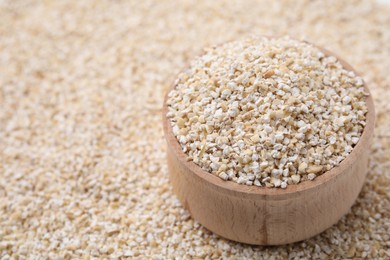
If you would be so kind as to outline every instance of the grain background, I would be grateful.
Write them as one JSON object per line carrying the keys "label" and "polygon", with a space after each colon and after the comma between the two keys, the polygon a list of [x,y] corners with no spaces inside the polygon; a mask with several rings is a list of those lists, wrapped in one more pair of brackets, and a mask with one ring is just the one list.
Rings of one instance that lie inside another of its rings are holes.
{"label": "grain background", "polygon": [[[122,257],[163,259],[172,258],[269,258],[279,259],[296,258],[347,258],[390,259],[390,7],[371,1],[126,1],[119,0],[47,1],[0,1],[0,259],[80,259],[99,258],[114,259]],[[377,113],[377,125],[371,153],[369,173],[361,194],[349,213],[337,224],[323,233],[309,240],[279,247],[250,246],[226,240],[211,233],[192,220],[174,196],[168,181],[161,117],[163,97],[175,76],[203,47],[248,36],[254,34],[281,35],[287,34],[323,46],[344,58],[363,75],[373,95]]]}

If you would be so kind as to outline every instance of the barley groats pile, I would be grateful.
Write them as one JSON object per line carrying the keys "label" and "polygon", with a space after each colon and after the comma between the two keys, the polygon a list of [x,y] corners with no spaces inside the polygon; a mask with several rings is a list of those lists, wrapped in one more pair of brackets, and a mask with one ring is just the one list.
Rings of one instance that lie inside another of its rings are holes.
{"label": "barley groats pile", "polygon": [[195,60],[187,71],[179,75],[175,88],[169,94],[167,115],[170,120],[173,132],[189,159],[207,171],[223,179],[249,185],[286,188],[290,184],[295,184],[308,179],[312,180],[318,175],[338,165],[352,150],[359,140],[365,124],[366,107],[363,80],[352,72],[345,70],[335,57],[327,56],[320,50],[312,45],[285,37],[276,39],[254,38],[230,43],[206,50],[205,54]]}

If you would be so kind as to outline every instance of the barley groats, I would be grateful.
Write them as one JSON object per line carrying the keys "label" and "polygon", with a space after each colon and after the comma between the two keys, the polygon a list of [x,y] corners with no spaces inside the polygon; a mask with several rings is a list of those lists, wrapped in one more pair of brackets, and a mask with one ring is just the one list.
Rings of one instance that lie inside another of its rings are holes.
{"label": "barley groats", "polygon": [[312,180],[317,176],[338,165],[352,150],[359,140],[365,125],[366,104],[364,100],[366,95],[363,85],[363,80],[352,72],[345,70],[335,57],[327,56],[319,49],[309,44],[285,37],[271,39],[263,37],[228,43],[205,51],[204,55],[194,60],[188,70],[179,75],[175,87],[169,94],[167,116],[170,120],[173,132],[188,158],[205,170],[223,179],[249,185],[286,188],[290,184],[296,184],[307,179]]}

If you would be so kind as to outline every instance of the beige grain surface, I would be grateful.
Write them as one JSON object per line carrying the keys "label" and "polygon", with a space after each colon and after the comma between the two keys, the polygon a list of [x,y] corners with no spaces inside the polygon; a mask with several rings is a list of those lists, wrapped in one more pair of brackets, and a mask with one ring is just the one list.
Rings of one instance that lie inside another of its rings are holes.
{"label": "beige grain surface", "polygon": [[[162,259],[175,257],[228,258],[264,257],[287,258],[351,258],[390,259],[390,8],[367,1],[93,1],[0,1],[0,259],[49,258],[115,258],[121,256]],[[335,226],[310,240],[280,247],[255,247],[228,241],[212,234],[193,221],[175,198],[168,182],[164,142],[161,123],[161,108],[164,95],[176,74],[203,47],[248,36],[254,34],[282,35],[287,34],[324,46],[347,60],[364,76],[374,97],[377,113],[377,128],[372,149],[369,174],[364,188],[352,210]]]}

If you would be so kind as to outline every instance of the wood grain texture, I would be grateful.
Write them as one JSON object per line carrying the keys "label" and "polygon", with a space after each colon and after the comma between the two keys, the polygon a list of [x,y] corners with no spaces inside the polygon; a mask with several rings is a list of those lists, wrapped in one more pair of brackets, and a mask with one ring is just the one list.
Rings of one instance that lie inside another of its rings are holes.
{"label": "wood grain texture", "polygon": [[[277,245],[291,243],[312,237],[330,227],[346,214],[356,199],[362,187],[367,173],[369,149],[373,134],[375,122],[375,114],[373,101],[371,95],[365,99],[368,107],[367,124],[358,143],[347,157],[340,165],[321,175],[312,181],[307,181],[294,185],[290,185],[285,189],[242,185],[231,181],[223,181],[218,177],[206,172],[192,162],[188,161],[172,131],[170,124],[166,116],[167,110],[166,97],[163,108],[163,119],[164,131],[167,142],[167,156],[170,179],[175,193],[185,208],[191,213],[192,217],[208,229],[223,237],[240,242],[259,245]],[[345,69],[355,71],[348,63],[338,58]],[[327,55],[337,56],[327,50],[320,48]],[[370,92],[365,84],[366,91]]]}

